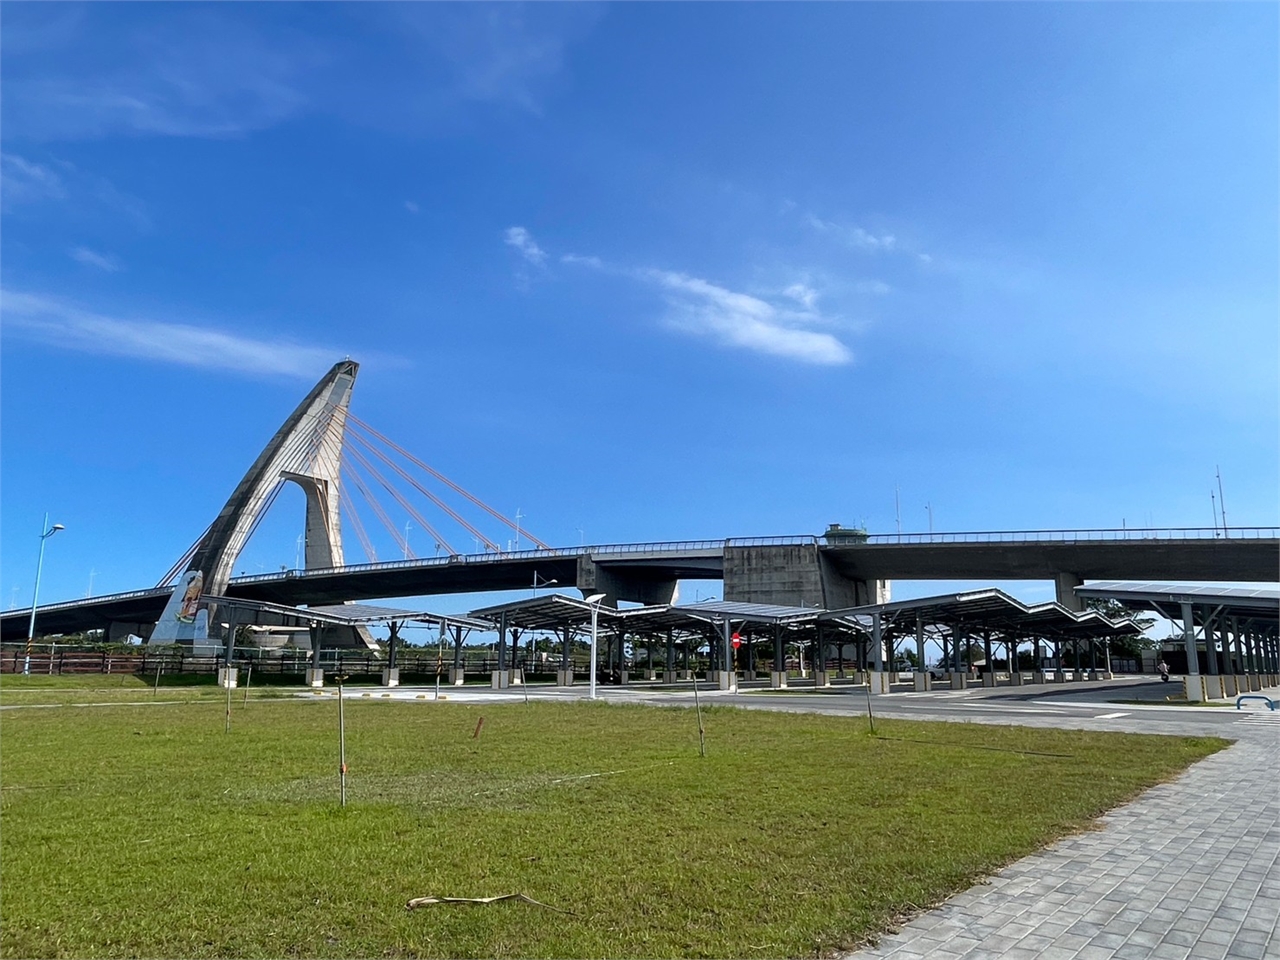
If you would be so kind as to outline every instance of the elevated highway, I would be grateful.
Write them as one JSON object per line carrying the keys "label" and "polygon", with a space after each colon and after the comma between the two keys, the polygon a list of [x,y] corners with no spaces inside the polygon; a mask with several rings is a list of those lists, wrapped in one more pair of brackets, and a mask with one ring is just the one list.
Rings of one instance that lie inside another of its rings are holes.
{"label": "elevated highway", "polygon": [[[299,606],[362,600],[530,589],[575,589],[603,593],[615,600],[669,603],[677,580],[724,580],[724,599],[836,608],[874,600],[878,584],[892,580],[1053,580],[1061,603],[1078,605],[1072,589],[1086,580],[1280,582],[1280,529],[1255,527],[1232,530],[1225,539],[1210,529],[1013,531],[936,534],[875,535],[831,541],[812,536],[608,545],[441,557],[312,569],[233,578],[226,589],[227,596]],[[165,587],[41,606],[37,613],[37,633],[50,634],[96,629],[144,634],[157,619],[171,590]],[[25,639],[30,608],[5,611],[0,617],[0,640]]]}

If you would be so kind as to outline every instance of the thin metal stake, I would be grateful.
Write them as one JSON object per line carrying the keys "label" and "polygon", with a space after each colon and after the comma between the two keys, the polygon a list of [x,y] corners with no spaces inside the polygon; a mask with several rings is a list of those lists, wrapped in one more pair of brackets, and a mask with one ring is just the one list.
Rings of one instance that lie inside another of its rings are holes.
{"label": "thin metal stake", "polygon": [[863,674],[867,677],[864,687],[864,692],[866,696],[868,716],[871,734],[875,733],[874,719],[871,702],[870,691],[869,670]]}
{"label": "thin metal stake", "polygon": [[224,732],[229,733],[230,729],[232,694],[232,688],[230,682],[230,675],[228,672],[226,680],[226,689],[227,693],[225,719],[225,727]]}
{"label": "thin metal stake", "polygon": [[252,663],[250,663],[247,669],[246,680],[246,684],[244,692],[244,698],[243,705],[247,707],[247,704],[249,696],[249,684],[251,677],[252,667]]}
{"label": "thin metal stake", "polygon": [[163,659],[157,661],[157,667],[155,683],[153,689],[153,696],[158,694],[158,687],[163,667]]}
{"label": "thin metal stake", "polygon": [[346,799],[346,782],[347,766],[345,760],[345,729],[343,683],[341,682],[346,678],[339,675],[336,679],[338,684],[340,753],[340,806],[345,807]]}
{"label": "thin metal stake", "polygon": [[696,673],[696,663],[692,672],[692,676],[699,736],[700,750],[700,756],[705,758],[706,754],[705,745],[705,735],[700,705],[700,701]]}

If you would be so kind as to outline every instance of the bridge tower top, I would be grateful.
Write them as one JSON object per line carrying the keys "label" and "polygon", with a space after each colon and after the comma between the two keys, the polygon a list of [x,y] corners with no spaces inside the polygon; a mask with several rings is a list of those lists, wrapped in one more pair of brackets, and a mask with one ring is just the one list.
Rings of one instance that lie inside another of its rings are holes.
{"label": "bridge tower top", "polygon": [[341,456],[351,394],[360,365],[349,359],[336,363],[288,417],[256,459],[196,547],[186,570],[203,574],[203,593],[224,593],[236,561],[260,519],[284,481],[297,483],[306,494],[306,568],[343,565],[343,556],[339,509]]}

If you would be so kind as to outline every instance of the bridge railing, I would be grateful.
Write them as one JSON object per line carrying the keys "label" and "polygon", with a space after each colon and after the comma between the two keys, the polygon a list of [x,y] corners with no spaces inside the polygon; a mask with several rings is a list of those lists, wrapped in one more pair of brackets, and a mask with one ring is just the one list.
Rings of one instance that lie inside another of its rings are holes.
{"label": "bridge railing", "polygon": [[[859,537],[857,541],[875,544],[987,543],[1062,542],[1087,542],[1133,540],[1156,540],[1271,539],[1280,537],[1280,527],[1268,526],[1247,526],[1226,529],[1197,527],[1154,528],[1123,527],[1113,528],[1006,531],[984,531],[872,534]],[[827,543],[839,543],[836,539]]]}
{"label": "bridge railing", "polygon": [[[38,608],[38,614],[65,609],[78,609],[98,603],[112,603],[142,597],[161,595],[167,595],[172,592],[172,587],[153,587],[140,590],[109,594],[94,597],[48,603]],[[2,612],[5,617],[16,615],[28,616],[31,610],[30,606],[25,608],[13,608]]]}

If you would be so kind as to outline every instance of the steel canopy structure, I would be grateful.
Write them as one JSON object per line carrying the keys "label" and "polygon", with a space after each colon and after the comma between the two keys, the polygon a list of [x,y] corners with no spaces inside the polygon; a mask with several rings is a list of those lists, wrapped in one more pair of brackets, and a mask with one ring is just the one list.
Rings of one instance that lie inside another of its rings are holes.
{"label": "steel canopy structure", "polygon": [[1152,611],[1182,625],[1182,648],[1177,655],[1185,658],[1184,688],[1188,700],[1194,702],[1238,695],[1268,685],[1275,685],[1280,679],[1280,591],[1268,588],[1249,588],[1186,586],[1129,582],[1105,582],[1075,589],[1079,597],[1115,601],[1131,609]]}

